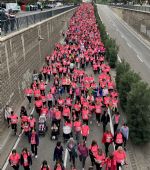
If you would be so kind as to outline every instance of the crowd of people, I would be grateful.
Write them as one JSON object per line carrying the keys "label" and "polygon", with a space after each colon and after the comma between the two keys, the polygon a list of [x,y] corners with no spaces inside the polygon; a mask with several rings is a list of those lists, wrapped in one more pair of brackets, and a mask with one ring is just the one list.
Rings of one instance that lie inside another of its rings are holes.
{"label": "crowd of people", "polygon": [[[25,107],[22,107],[20,115],[21,119],[21,127],[26,135],[31,145],[31,153],[24,147],[21,154],[18,154],[14,149],[9,158],[10,165],[16,170],[19,170],[19,165],[23,166],[25,170],[30,170],[33,156],[38,157],[39,134],[45,134],[48,127],[47,123],[50,117],[51,123],[51,140],[56,140],[57,142],[54,150],[53,159],[56,163],[54,170],[62,170],[66,168],[63,165],[63,155],[64,147],[59,139],[60,133],[63,133],[63,139],[69,153],[72,164],[71,169],[77,169],[76,162],[77,156],[82,164],[82,169],[88,169],[96,167],[97,170],[105,169],[108,170],[118,170],[122,165],[126,164],[126,143],[128,139],[129,129],[126,123],[121,121],[121,117],[118,111],[118,94],[110,74],[110,66],[105,61],[105,48],[102,42],[94,14],[94,9],[91,3],[84,3],[76,10],[69,23],[69,28],[64,34],[64,44],[57,43],[54,50],[51,55],[45,57],[46,63],[38,73],[34,70],[32,86],[24,90],[27,97],[30,107],[33,100],[39,118],[38,120],[32,115],[27,114]],[[105,151],[102,150],[94,138],[90,146],[87,146],[87,143],[91,129],[90,125],[95,123],[98,126],[103,125],[102,139],[99,139],[105,147]],[[5,116],[8,122],[8,127],[10,124],[15,134],[17,133],[18,115],[8,107],[7,107]],[[47,164],[46,160],[44,160],[41,167],[41,170],[49,170],[53,168]],[[108,109],[110,109],[112,116],[114,133],[113,130],[109,130],[110,114],[108,114]],[[86,160],[89,155],[91,162],[91,167],[86,167]],[[114,143],[115,145],[115,150],[110,149],[110,146]],[[118,125],[122,123],[121,127]]]}

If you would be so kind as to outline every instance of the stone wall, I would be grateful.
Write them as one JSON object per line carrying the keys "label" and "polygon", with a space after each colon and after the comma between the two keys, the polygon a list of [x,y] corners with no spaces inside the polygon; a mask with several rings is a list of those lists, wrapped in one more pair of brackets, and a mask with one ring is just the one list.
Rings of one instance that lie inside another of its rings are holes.
{"label": "stone wall", "polygon": [[125,8],[115,7],[111,7],[114,12],[121,18],[126,22],[132,27],[145,38],[150,41],[150,13],[146,12],[133,10]]}
{"label": "stone wall", "polygon": [[51,53],[54,46],[56,42],[59,42],[62,37],[62,30],[66,29],[67,24],[76,9],[72,9],[68,11],[55,16],[51,18],[41,22],[35,25],[33,25],[23,30],[19,31],[0,39],[0,127],[2,127],[4,120],[4,107],[8,104],[14,108],[18,106],[23,102],[24,98],[23,89],[30,85],[31,83],[32,74],[34,69],[38,70],[44,64],[45,56]]}

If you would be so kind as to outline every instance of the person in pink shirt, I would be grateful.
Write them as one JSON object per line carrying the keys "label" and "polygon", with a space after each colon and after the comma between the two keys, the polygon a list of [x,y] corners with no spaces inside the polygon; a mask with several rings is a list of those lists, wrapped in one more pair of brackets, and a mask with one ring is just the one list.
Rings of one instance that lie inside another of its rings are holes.
{"label": "person in pink shirt", "polygon": [[16,136],[17,132],[17,126],[18,120],[18,116],[15,112],[14,114],[14,111],[11,111],[11,115],[9,117],[12,130],[14,130],[14,133]]}
{"label": "person in pink shirt", "polygon": [[114,159],[116,162],[117,170],[119,170],[119,169],[122,165],[127,164],[126,161],[126,159],[127,157],[125,152],[121,146],[119,146],[118,149],[113,152]]}
{"label": "person in pink shirt", "polygon": [[81,125],[81,134],[83,138],[84,141],[86,141],[89,134],[90,129],[88,125],[86,123],[83,123],[82,127]]}
{"label": "person in pink shirt", "polygon": [[98,152],[95,156],[95,158],[96,170],[102,170],[103,165],[104,167],[105,161],[105,156],[102,150],[103,149],[98,149]]}

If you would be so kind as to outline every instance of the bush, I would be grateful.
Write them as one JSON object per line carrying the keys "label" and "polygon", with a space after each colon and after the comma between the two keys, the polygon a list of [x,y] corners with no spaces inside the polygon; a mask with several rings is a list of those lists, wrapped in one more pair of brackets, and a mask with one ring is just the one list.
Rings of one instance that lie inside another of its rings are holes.
{"label": "bush", "polygon": [[142,144],[150,141],[150,99],[150,89],[146,83],[140,81],[139,83],[133,84],[132,88],[129,94],[128,93],[127,104],[127,108],[126,110],[128,118],[128,124],[130,128],[130,136],[133,143],[138,144]]}
{"label": "bush", "polygon": [[125,111],[126,109],[128,95],[131,90],[132,86],[133,85],[139,82],[140,78],[138,75],[139,74],[134,73],[132,70],[128,70],[128,72],[125,72],[125,73],[121,75],[120,80],[118,92],[119,92],[119,96],[121,108]]}
{"label": "bush", "polygon": [[115,82],[116,80],[116,86],[119,91],[119,87],[121,75],[129,71],[130,69],[130,65],[126,62],[124,61],[126,60],[122,60],[122,63],[118,63],[116,69],[116,77]]}

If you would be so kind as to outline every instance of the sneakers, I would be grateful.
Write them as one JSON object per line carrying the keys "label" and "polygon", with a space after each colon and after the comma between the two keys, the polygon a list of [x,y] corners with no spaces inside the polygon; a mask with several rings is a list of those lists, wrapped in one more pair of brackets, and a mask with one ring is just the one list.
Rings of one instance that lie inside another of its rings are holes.
{"label": "sneakers", "polygon": [[35,155],[35,159],[36,158],[39,156]]}

